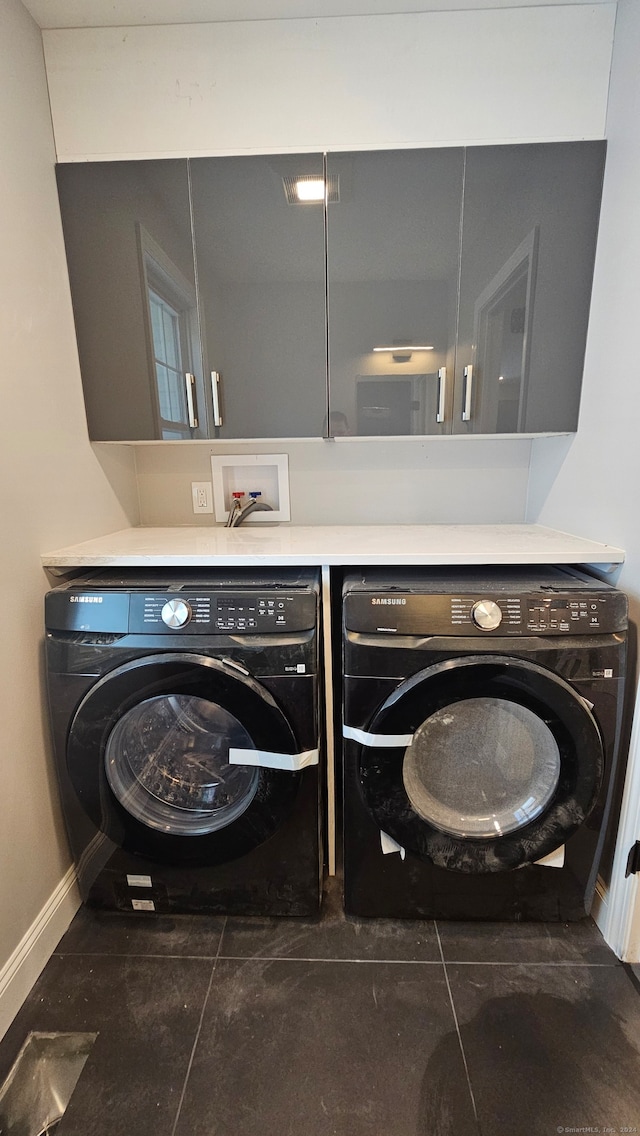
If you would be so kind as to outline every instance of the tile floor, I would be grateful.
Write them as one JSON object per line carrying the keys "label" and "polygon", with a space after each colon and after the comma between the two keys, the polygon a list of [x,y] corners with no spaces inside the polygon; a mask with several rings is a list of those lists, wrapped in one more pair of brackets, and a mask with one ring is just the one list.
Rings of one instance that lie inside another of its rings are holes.
{"label": "tile floor", "polygon": [[574,925],[354,922],[341,916],[338,883],[331,883],[321,922],[106,915],[81,909],[0,1047],[0,1082],[4,1078],[29,1031],[91,1031],[99,1034],[59,1129],[58,1136],[545,1136],[560,1132],[640,1132],[640,984],[607,948],[593,922]]}

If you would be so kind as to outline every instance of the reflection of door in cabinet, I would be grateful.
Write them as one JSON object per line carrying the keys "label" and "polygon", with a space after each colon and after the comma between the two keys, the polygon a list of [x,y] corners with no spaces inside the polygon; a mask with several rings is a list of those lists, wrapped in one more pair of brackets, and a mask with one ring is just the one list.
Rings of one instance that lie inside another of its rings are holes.
{"label": "reflection of door in cabinet", "polygon": [[604,162],[604,142],[469,148],[466,154],[460,293],[453,428],[458,433],[502,433],[576,430],[577,423]]}
{"label": "reflection of door in cabinet", "polygon": [[437,413],[436,398],[438,383],[438,375],[422,375],[400,377],[395,375],[367,376],[358,376],[356,380],[356,406],[355,433],[360,436],[401,436],[425,434],[426,419],[432,420]]}
{"label": "reflection of door in cabinet", "polygon": [[56,167],[89,432],[93,440],[137,440],[207,436],[207,403],[199,361],[198,330],[188,184],[186,161],[84,163]]}
{"label": "reflection of door in cabinet", "polygon": [[[205,158],[190,161],[194,232],[204,372],[215,386],[219,437],[245,438],[322,436],[326,419],[326,341],[325,320],[323,156],[305,155]],[[304,190],[310,191],[311,200],[304,200]]]}
{"label": "reflection of door in cabinet", "polygon": [[460,221],[463,179],[463,149],[437,149],[328,154],[326,171],[339,199],[328,203],[329,390],[331,412],[345,415],[353,433],[360,435],[400,433],[437,433],[450,431],[458,281]]}

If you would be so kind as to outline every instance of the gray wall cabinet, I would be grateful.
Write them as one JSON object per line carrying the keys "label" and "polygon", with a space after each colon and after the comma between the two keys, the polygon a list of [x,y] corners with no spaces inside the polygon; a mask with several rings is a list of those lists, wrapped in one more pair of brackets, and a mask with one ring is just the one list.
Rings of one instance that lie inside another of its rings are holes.
{"label": "gray wall cabinet", "polygon": [[56,168],[90,438],[97,440],[305,438],[344,434],[379,437],[461,433],[508,434],[576,430],[605,154],[603,142],[509,146],[72,164]]}
{"label": "gray wall cabinet", "polygon": [[329,374],[332,413],[348,423],[348,432],[359,435],[489,434],[573,431],[577,425],[606,144],[588,142],[328,155],[327,169],[340,182],[340,203],[328,206]]}

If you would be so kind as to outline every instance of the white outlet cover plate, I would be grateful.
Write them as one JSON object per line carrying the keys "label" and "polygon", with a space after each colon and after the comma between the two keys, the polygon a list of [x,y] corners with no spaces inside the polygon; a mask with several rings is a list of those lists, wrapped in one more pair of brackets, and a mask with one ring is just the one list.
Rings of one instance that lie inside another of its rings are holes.
{"label": "white outlet cover plate", "polygon": [[[288,454],[238,454],[212,455],[211,459],[215,521],[225,523],[229,515],[226,498],[229,485],[236,481],[240,489],[240,482],[249,479],[243,489],[248,493],[253,488],[260,489],[251,477],[252,470],[263,467],[267,468],[270,493],[265,495],[265,499],[273,508],[269,511],[256,511],[249,516],[244,524],[267,524],[276,522],[291,521],[290,504]],[[275,499],[268,499],[272,493]]]}
{"label": "white outlet cover plate", "polygon": [[[192,498],[192,506],[194,514],[213,514],[213,510],[212,487],[210,482],[191,482]],[[198,502],[202,495],[205,502],[202,506]]]}

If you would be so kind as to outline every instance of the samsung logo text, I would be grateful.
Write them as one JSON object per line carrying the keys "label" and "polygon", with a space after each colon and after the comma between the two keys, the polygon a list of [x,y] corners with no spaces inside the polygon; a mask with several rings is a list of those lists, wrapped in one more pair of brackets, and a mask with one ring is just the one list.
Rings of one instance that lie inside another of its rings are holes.
{"label": "samsung logo text", "polygon": [[78,596],[70,596],[69,598],[71,603],[103,603],[103,596],[86,596],[80,595]]}
{"label": "samsung logo text", "polygon": [[384,598],[372,598],[371,603],[374,605],[397,606],[404,606],[407,602],[406,598],[395,597]]}

